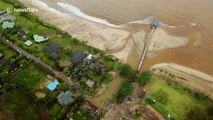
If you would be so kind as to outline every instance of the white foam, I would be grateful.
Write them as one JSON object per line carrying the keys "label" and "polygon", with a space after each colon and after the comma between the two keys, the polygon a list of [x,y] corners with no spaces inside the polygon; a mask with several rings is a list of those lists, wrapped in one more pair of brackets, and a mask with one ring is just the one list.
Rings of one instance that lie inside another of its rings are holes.
{"label": "white foam", "polygon": [[140,20],[129,22],[131,24],[151,24],[153,19],[155,18],[152,16],[150,16],[142,20]]}
{"label": "white foam", "polygon": [[189,22],[189,26],[199,26],[199,24],[195,22],[191,22],[190,24]]}
{"label": "white foam", "polygon": [[[141,24],[146,25],[151,24],[151,23],[154,18],[154,16],[149,16],[146,18],[142,20],[138,20],[130,22],[127,24],[121,24],[119,25],[113,24],[106,20],[102,18],[98,18],[94,16],[90,16],[82,12],[79,8],[75,6],[70,4],[66,4],[61,2],[59,2],[56,4],[68,11],[75,15],[90,21],[106,25],[111,27],[120,28],[126,27],[129,24]],[[38,4],[43,7],[49,10],[50,11],[55,13],[59,15],[63,15],[64,16],[68,14],[66,14],[61,12],[55,9],[50,7],[45,3],[39,0],[31,0],[33,3]],[[174,26],[168,25],[162,22],[159,22],[159,26],[162,26],[172,28],[184,27],[186,27],[182,25],[178,26]],[[193,23],[190,23],[190,26],[194,26],[197,24]]]}
{"label": "white foam", "polygon": [[70,4],[67,4],[59,2],[57,4],[61,7],[67,10],[75,15],[85,19],[91,21],[102,24],[113,27],[120,28],[124,26],[122,25],[116,25],[111,23],[104,19],[95,17],[94,16],[90,16],[82,12],[79,8],[74,6]]}
{"label": "white foam", "polygon": [[39,0],[31,0],[31,2],[32,2],[39,5],[39,6],[43,6],[42,7],[49,10],[50,11],[59,15],[63,15],[61,16],[67,15],[55,9],[50,7],[45,3]]}

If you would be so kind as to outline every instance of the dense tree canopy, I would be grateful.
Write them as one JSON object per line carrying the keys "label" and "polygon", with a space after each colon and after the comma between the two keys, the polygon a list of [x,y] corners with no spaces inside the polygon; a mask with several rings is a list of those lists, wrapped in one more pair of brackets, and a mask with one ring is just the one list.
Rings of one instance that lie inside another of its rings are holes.
{"label": "dense tree canopy", "polygon": [[134,89],[132,83],[128,80],[124,80],[122,83],[122,84],[117,96],[117,102],[121,103],[126,96],[132,93]]}
{"label": "dense tree canopy", "polygon": [[120,75],[124,76],[128,76],[131,72],[132,70],[131,66],[127,64],[123,64],[123,66],[122,64],[119,70],[120,70]]}
{"label": "dense tree canopy", "polygon": [[152,76],[151,72],[149,71],[144,71],[146,72],[141,73],[138,78],[140,84],[141,83],[142,85],[146,85],[150,80]]}

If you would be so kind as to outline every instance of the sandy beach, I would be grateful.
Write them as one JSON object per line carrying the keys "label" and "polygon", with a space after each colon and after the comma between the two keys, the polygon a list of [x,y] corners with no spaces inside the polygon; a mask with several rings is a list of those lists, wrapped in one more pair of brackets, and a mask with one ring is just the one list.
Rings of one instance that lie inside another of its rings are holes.
{"label": "sandy beach", "polygon": [[[72,36],[82,41],[86,41],[88,45],[101,49],[107,53],[115,55],[118,58],[123,62],[126,62],[129,55],[132,51],[133,48],[136,49],[138,55],[140,55],[143,50],[145,37],[148,32],[144,30],[148,26],[145,25],[136,29],[130,25],[117,25],[107,22],[107,24],[101,22],[101,20],[98,22],[91,21],[92,18],[87,17],[83,18],[74,14],[68,13],[68,6],[63,6],[63,4],[55,4],[52,2],[47,1],[44,3],[38,0],[18,0],[28,7],[38,8],[40,11],[35,13],[40,19],[49,23],[67,32]],[[187,38],[183,37],[178,37],[169,35],[162,29],[160,28],[156,30],[156,34],[153,36],[153,40],[150,46],[148,55],[151,57],[155,56],[160,53],[160,52],[169,48],[173,48],[183,46],[188,42]],[[51,8],[56,6],[57,10],[53,8]],[[151,18],[150,20],[147,22],[150,22]],[[84,14],[86,13],[81,13]]]}

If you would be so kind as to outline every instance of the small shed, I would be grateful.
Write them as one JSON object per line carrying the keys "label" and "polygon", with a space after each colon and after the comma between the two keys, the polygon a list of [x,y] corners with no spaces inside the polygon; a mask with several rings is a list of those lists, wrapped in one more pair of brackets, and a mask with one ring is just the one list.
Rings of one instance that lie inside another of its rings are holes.
{"label": "small shed", "polygon": [[27,33],[25,30],[21,29],[20,29],[16,32],[23,37],[26,37]]}
{"label": "small shed", "polygon": [[139,92],[138,97],[140,97],[142,99],[146,96],[147,92],[147,88],[143,88],[142,92],[141,90],[140,93]]}
{"label": "small shed", "polygon": [[159,24],[159,20],[155,19],[153,19],[151,24],[152,28],[157,28]]}
{"label": "small shed", "polygon": [[24,44],[28,46],[28,47],[32,45],[32,42],[29,40],[27,40]]}
{"label": "small shed", "polygon": [[92,88],[95,82],[89,79],[86,83],[90,88]]}
{"label": "small shed", "polygon": [[86,55],[84,52],[80,51],[76,52],[71,58],[71,62],[75,64],[76,63],[80,62]]}

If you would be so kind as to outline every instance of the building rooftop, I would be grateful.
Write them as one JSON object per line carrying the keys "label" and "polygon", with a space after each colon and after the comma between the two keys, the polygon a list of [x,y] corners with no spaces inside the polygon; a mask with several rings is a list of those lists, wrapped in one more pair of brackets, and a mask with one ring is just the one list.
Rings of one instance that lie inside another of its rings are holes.
{"label": "building rooftop", "polygon": [[91,80],[89,80],[85,83],[90,87],[94,87],[93,86],[95,82]]}
{"label": "building rooftop", "polygon": [[75,53],[71,58],[71,62],[73,63],[77,63],[83,59],[86,55],[84,52],[79,51]]}
{"label": "building rooftop", "polygon": [[44,36],[34,35],[33,36],[33,37],[35,41],[35,42],[40,43],[48,40],[50,38],[44,38]]}
{"label": "building rooftop", "polygon": [[10,29],[14,27],[15,25],[15,23],[13,22],[8,21],[4,21],[2,25],[3,30],[4,29],[8,29],[9,28]]}
{"label": "building rooftop", "polygon": [[11,15],[5,11],[0,11],[0,23],[6,20],[8,20],[15,21],[16,19],[16,17],[12,15]]}
{"label": "building rooftop", "polygon": [[53,43],[52,43],[48,45],[43,48],[44,51],[52,53],[50,54],[52,58],[57,59],[59,59],[57,58],[61,55],[59,55],[59,51],[61,47],[57,44]]}
{"label": "building rooftop", "polygon": [[52,91],[58,86],[56,85],[60,85],[59,84],[58,80],[55,80],[55,81],[48,84],[47,87],[47,88]]}
{"label": "building rooftop", "polygon": [[86,110],[94,117],[99,115],[99,112],[97,107],[90,102],[86,100],[83,104],[82,107]]}
{"label": "building rooftop", "polygon": [[24,44],[28,46],[31,46],[32,44],[33,43],[29,40],[24,43]]}
{"label": "building rooftop", "polygon": [[10,68],[9,67],[9,72],[12,73],[16,71],[20,66],[20,64],[16,62],[17,63],[12,64]]}
{"label": "building rooftop", "polygon": [[73,102],[74,102],[73,95],[70,91],[65,91],[67,92],[62,92],[57,96],[58,102],[62,105],[67,105]]}
{"label": "building rooftop", "polygon": [[22,36],[26,36],[27,34],[27,32],[25,30],[21,29],[19,29],[18,32],[18,34]]}
{"label": "building rooftop", "polygon": [[159,23],[159,20],[155,19],[153,19],[151,25],[152,23],[152,27],[157,28]]}

